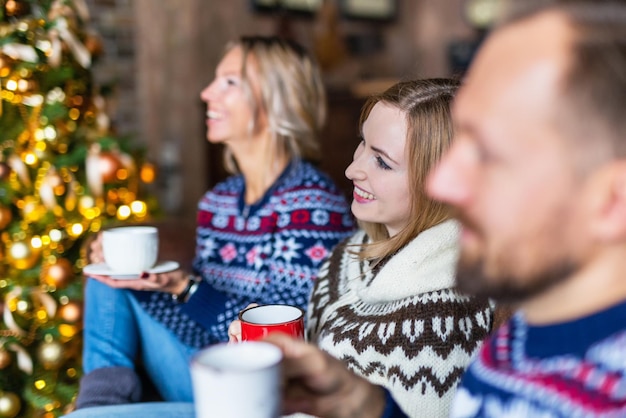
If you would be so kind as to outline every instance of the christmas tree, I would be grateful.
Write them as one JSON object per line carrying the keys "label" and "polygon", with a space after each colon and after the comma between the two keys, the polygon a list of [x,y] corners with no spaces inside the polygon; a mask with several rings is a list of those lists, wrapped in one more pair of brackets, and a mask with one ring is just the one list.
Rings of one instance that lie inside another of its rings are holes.
{"label": "christmas tree", "polygon": [[105,103],[93,81],[92,62],[101,48],[98,37],[88,29],[88,11],[83,0],[0,0],[0,287],[2,318],[0,322],[0,417],[57,417],[71,409],[81,373],[80,366],[83,268],[86,263],[84,241],[110,222],[135,222],[145,220],[154,205],[142,198],[144,185],[154,179],[154,167],[143,161],[141,150],[133,147],[131,141],[114,135],[105,110]]}

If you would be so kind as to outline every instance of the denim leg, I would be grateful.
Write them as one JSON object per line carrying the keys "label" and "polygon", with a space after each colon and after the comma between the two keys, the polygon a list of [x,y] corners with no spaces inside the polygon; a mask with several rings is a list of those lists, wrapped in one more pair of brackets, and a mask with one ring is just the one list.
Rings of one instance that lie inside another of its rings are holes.
{"label": "denim leg", "polygon": [[115,289],[88,277],[85,287],[83,366],[84,372],[88,373],[98,368],[111,367],[127,367],[133,369],[138,350],[138,332],[134,309],[130,300],[132,296],[129,291],[121,289]]}
{"label": "denim leg", "polygon": [[193,401],[193,395],[189,365],[191,357],[197,350],[184,344],[168,329],[162,324],[155,320],[144,311],[134,297],[131,296],[131,304],[134,308],[140,334],[141,357],[144,367],[152,382],[166,401],[171,402],[189,402]]}
{"label": "denim leg", "polygon": [[140,351],[143,365],[155,386],[166,401],[177,402],[191,402],[193,398],[189,368],[190,357],[198,350],[185,345],[163,325],[147,314],[129,290],[112,288],[96,280],[88,278],[85,289],[85,300],[83,366],[85,374],[102,367],[127,367],[134,370],[137,357]]}
{"label": "denim leg", "polygon": [[64,416],[70,418],[135,418],[139,417],[144,418],[195,418],[195,413],[192,403],[170,403],[159,402],[155,403],[142,403],[108,406],[103,406],[78,410]]}

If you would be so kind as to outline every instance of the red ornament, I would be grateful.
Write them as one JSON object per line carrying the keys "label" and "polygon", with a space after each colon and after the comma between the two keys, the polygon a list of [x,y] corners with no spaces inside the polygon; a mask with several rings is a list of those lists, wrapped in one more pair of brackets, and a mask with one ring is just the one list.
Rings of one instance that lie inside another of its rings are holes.
{"label": "red ornament", "polygon": [[116,181],[117,177],[117,172],[122,166],[120,161],[116,155],[112,153],[108,152],[104,152],[99,155],[99,161],[98,163],[100,172],[104,183],[110,183]]}

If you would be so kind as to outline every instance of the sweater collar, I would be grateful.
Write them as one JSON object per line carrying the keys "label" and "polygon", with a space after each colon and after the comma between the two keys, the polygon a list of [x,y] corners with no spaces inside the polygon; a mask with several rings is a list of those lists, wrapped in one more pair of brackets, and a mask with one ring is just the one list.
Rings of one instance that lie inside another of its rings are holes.
{"label": "sweater collar", "polygon": [[365,301],[372,303],[380,303],[403,299],[410,296],[450,288],[455,285],[455,275],[458,256],[458,238],[460,229],[457,221],[449,220],[424,231],[389,259],[369,284],[360,289],[359,296]]}

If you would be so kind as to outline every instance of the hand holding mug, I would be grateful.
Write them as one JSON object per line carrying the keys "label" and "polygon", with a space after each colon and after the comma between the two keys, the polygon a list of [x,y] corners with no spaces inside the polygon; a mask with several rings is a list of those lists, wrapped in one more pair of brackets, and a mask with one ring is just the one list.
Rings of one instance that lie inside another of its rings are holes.
{"label": "hand holding mug", "polygon": [[[242,342],[241,331],[241,320],[237,319],[232,321],[228,329],[229,342],[233,343]],[[243,310],[253,307],[258,306],[258,303],[251,303]]]}
{"label": "hand holding mug", "polygon": [[[295,306],[274,304],[270,305],[258,305],[254,304],[249,306],[239,313],[239,321],[237,324],[233,323],[229,328],[229,338],[232,342],[236,340],[243,341],[252,341],[261,339],[273,332],[278,332],[286,334],[296,338],[304,339],[304,311],[300,308]],[[231,328],[233,332],[231,335]]]}

